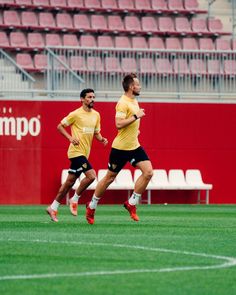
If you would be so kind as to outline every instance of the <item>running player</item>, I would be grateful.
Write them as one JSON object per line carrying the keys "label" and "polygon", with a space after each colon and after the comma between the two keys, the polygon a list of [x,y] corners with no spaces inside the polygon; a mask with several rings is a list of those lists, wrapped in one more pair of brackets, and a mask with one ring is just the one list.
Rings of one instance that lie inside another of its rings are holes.
{"label": "running player", "polygon": [[[88,160],[91,148],[93,137],[105,145],[108,143],[107,139],[102,136],[100,132],[100,114],[93,109],[95,97],[94,90],[92,89],[85,89],[81,91],[80,95],[82,106],[68,114],[59,124],[57,128],[59,131],[70,143],[68,150],[68,158],[70,159],[71,163],[68,176],[65,182],[60,188],[55,199],[52,203],[46,210],[53,222],[58,222],[57,216],[58,208],[62,200],[73,186],[77,178],[83,173],[85,174],[85,178],[82,179],[74,195],[69,202],[72,215],[76,216],[77,212],[78,202],[82,192],[95,180],[96,174]],[[66,127],[71,126],[71,134],[67,132]]]}
{"label": "running player", "polygon": [[153,174],[152,164],[143,148],[140,145],[138,140],[140,119],[144,117],[145,113],[144,109],[139,108],[139,104],[135,96],[139,96],[141,88],[138,78],[135,74],[129,74],[124,77],[122,84],[125,93],[120,98],[116,106],[116,110],[115,121],[118,132],[113,142],[109,159],[108,170],[105,176],[98,183],[91,201],[87,204],[86,215],[87,222],[90,224],[94,224],[94,215],[98,203],[108,186],[113,182],[120,171],[128,161],[132,165],[140,169],[142,173],[135,183],[133,194],[124,204],[125,209],[127,209],[131,217],[134,221],[138,221],[139,218],[136,212],[136,207],[142,194],[145,190]]}

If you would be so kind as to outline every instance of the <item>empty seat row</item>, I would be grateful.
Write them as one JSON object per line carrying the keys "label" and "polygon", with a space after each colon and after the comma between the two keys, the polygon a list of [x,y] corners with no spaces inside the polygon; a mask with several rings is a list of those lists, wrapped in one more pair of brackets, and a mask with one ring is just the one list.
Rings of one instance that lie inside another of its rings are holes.
{"label": "empty seat row", "polygon": [[188,14],[199,13],[206,13],[206,10],[199,9],[199,4],[197,0],[133,0],[123,0],[119,1],[115,0],[1,0],[0,6],[11,7],[32,8],[58,10],[81,10],[88,11],[117,12],[132,12],[136,13],[145,12],[153,13],[151,12],[166,13],[184,13]]}
{"label": "empty seat row", "polygon": [[[189,169],[185,172],[180,169],[172,169],[168,172],[163,169],[153,169],[153,176],[147,187],[148,192],[148,196],[147,203],[151,205],[151,190],[198,190],[198,203],[201,203],[201,196],[200,191],[205,190],[206,192],[204,203],[209,204],[209,191],[213,188],[213,184],[206,183],[203,181],[202,176],[200,170],[196,169]],[[141,171],[138,169],[135,170],[133,176],[129,169],[122,169],[115,179],[113,183],[107,188],[110,190],[131,190],[134,188],[134,184],[141,175]],[[97,183],[106,175],[107,171],[106,169],[99,169],[95,181],[87,189],[95,190]],[[63,168],[61,175],[61,184],[64,184],[66,180],[68,175],[68,170]],[[72,189],[76,190],[79,185],[81,180],[85,177],[83,173],[76,181]]]}
{"label": "empty seat row", "polygon": [[[141,58],[137,61],[135,58],[123,57],[121,60],[115,57],[106,57],[103,59],[100,57],[89,56],[86,58],[83,56],[72,56],[67,59],[63,56],[59,56],[60,60],[67,65],[73,70],[79,72],[101,72],[116,73],[139,72],[142,74],[152,74],[169,75],[173,74],[198,76],[199,75],[236,75],[236,60],[230,59],[222,61],[215,59],[204,60],[199,58],[189,60],[181,58],[176,58],[171,61],[165,58],[161,58],[154,60],[150,58]],[[47,56],[43,54],[35,54],[34,59],[32,58],[30,54],[16,54],[16,60],[17,64],[27,71],[43,71],[47,69]],[[65,70],[65,67],[61,64],[57,62],[54,68],[58,70]]]}
{"label": "empty seat row", "polygon": [[145,16],[141,17],[126,15],[123,20],[122,17],[118,15],[109,15],[109,16],[93,14],[91,16],[86,14],[74,14],[73,16],[67,13],[57,13],[55,17],[51,12],[42,12],[38,13],[30,11],[24,11],[20,13],[16,11],[5,10],[3,13],[2,24],[0,19],[0,27],[9,29],[19,28],[23,29],[44,30],[51,30],[85,32],[105,32],[133,34],[139,33],[137,34],[186,35],[208,35],[210,36],[230,34],[223,31],[223,25],[220,19],[216,19],[212,18],[208,20],[205,18],[193,18],[190,22],[187,17],[163,17]]}
{"label": "empty seat row", "polygon": [[45,33],[47,34],[39,33],[30,33],[26,34],[22,32],[10,32],[9,37],[5,31],[0,32],[0,48],[19,50],[41,50],[46,46],[61,46],[70,47],[72,46],[79,47],[109,48],[109,49],[116,48],[130,49],[165,50],[206,50],[210,51],[219,50],[225,50],[227,51],[236,50],[236,40],[225,39],[219,38],[214,41],[210,38],[203,38],[197,39],[192,37],[186,38],[181,38],[171,37],[164,39],[160,37],[150,37],[146,38],[142,36],[126,37],[128,36],[117,36],[113,37],[104,35],[96,37],[92,35],[81,35],[78,39],[78,36],[74,34],[62,34],[64,35]]}

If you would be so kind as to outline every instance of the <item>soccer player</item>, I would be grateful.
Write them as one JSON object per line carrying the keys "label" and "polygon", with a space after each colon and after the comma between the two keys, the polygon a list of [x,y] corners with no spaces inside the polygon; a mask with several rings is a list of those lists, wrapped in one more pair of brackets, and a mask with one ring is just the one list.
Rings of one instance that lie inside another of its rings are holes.
{"label": "soccer player", "polygon": [[95,212],[98,202],[109,185],[113,182],[120,171],[128,161],[134,166],[140,169],[142,173],[135,183],[133,194],[124,204],[125,209],[127,209],[131,217],[134,221],[138,221],[139,217],[136,213],[136,207],[142,194],[145,190],[153,174],[152,164],[143,148],[140,145],[138,140],[140,120],[146,115],[144,109],[140,108],[137,101],[136,96],[139,96],[141,88],[139,81],[136,75],[132,73],[124,77],[122,84],[125,93],[120,98],[116,106],[115,122],[118,132],[113,142],[109,158],[108,170],[105,176],[98,183],[91,201],[86,206],[86,219],[89,224],[93,224]]}
{"label": "soccer player", "polygon": [[[94,90],[92,89],[85,89],[81,91],[80,96],[82,106],[68,114],[59,124],[57,128],[58,130],[70,143],[68,150],[68,157],[71,162],[70,168],[68,171],[68,176],[64,184],[60,188],[55,199],[52,203],[46,210],[53,222],[58,222],[57,215],[59,205],[61,201],[73,186],[77,178],[83,173],[85,174],[85,178],[82,179],[74,195],[69,202],[72,215],[77,216],[78,201],[82,192],[96,179],[96,174],[88,160],[92,143],[93,137],[105,145],[108,143],[108,140],[101,135],[100,130],[100,114],[93,109],[95,97]],[[66,127],[71,126],[71,134],[67,132]]]}

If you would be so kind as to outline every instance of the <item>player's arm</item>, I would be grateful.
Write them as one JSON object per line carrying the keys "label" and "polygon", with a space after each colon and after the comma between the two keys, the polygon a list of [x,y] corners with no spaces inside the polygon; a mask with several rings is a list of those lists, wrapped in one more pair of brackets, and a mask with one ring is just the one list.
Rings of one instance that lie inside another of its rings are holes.
{"label": "player's arm", "polygon": [[100,132],[99,133],[95,133],[94,135],[96,139],[97,140],[105,145],[107,145],[108,141],[105,137],[102,136]]}
{"label": "player's arm", "polygon": [[128,118],[124,118],[118,117],[115,118],[116,128],[119,129],[123,128],[129,125],[138,119],[139,119],[146,115],[145,114],[144,109],[139,109],[139,111],[135,114]]}
{"label": "player's arm", "polygon": [[68,126],[61,124],[63,123],[59,123],[57,127],[58,131],[67,139],[74,145],[79,145],[79,139],[77,138],[72,137],[67,131],[66,128]]}

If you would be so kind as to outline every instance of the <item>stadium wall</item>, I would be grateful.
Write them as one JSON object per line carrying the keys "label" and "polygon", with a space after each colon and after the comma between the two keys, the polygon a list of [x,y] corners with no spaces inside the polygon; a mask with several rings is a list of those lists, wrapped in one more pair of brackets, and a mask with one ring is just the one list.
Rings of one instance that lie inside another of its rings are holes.
{"label": "stadium wall", "polygon": [[[210,203],[221,204],[236,204],[235,185],[236,149],[235,127],[236,123],[236,104],[219,104],[161,103],[140,103],[141,107],[145,109],[146,115],[142,120],[141,125],[140,143],[144,146],[152,161],[154,168],[159,169],[200,169],[205,182],[213,184],[213,189],[210,194]],[[1,185],[0,194],[0,204],[46,204],[52,201],[60,185],[61,170],[70,166],[67,157],[67,150],[68,142],[58,133],[56,126],[64,116],[72,110],[80,106],[80,102],[56,101],[7,101],[0,101],[0,181]],[[101,113],[102,123],[102,134],[109,139],[109,145],[105,148],[99,143],[94,141],[90,159],[95,169],[106,168],[111,143],[116,133],[114,124],[115,102],[97,102],[95,108]],[[166,192],[154,191],[152,195],[152,203],[196,203],[196,192],[181,191],[177,192],[171,191]],[[115,192],[107,191],[101,203],[122,203],[127,197],[127,192]],[[81,201],[82,203],[86,202],[93,192],[87,191]]]}

